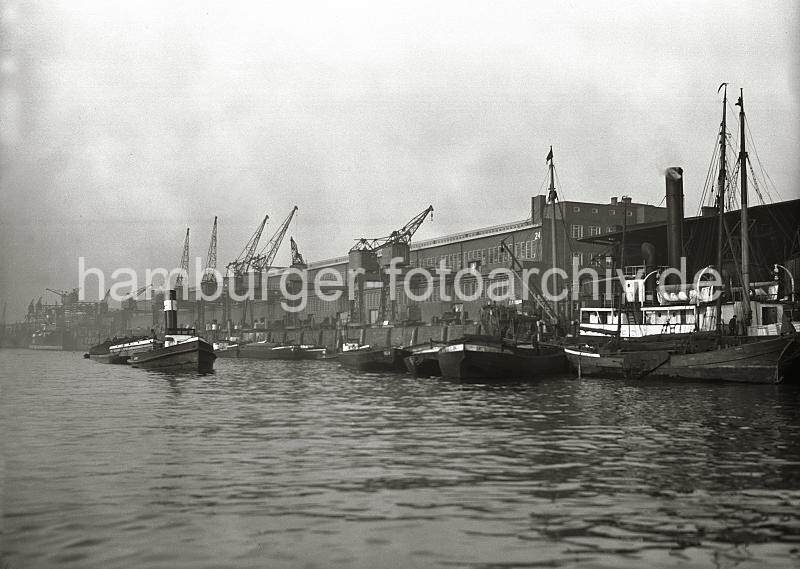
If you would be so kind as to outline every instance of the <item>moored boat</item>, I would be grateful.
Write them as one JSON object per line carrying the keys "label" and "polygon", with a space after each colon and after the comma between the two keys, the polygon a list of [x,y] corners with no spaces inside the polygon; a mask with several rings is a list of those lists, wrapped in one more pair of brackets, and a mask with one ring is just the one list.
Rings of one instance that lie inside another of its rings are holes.
{"label": "moored boat", "polygon": [[433,344],[425,344],[418,346],[413,346],[409,348],[411,354],[404,358],[404,363],[407,371],[416,377],[429,377],[442,375],[438,359],[438,353],[441,347]]}
{"label": "moored boat", "polygon": [[218,358],[235,358],[239,357],[242,345],[238,343],[220,342],[214,342],[212,345],[213,349]]}
{"label": "moored boat", "polygon": [[144,352],[152,350],[158,340],[154,338],[140,336],[138,337],[131,337],[107,339],[103,342],[91,347],[88,352],[88,358],[101,363],[118,364],[127,364],[130,357],[139,352]]}
{"label": "moored boat", "polygon": [[582,375],[632,379],[653,378],[742,382],[753,383],[778,383],[795,377],[800,358],[800,342],[796,333],[763,339],[747,338],[727,338],[728,342],[719,348],[687,353],[678,353],[665,350],[633,351],[606,351],[588,346],[567,346],[564,351],[572,367]]}
{"label": "moored boat", "polygon": [[441,348],[438,353],[438,361],[443,377],[464,380],[496,380],[519,379],[537,379],[566,371],[566,362],[564,354],[560,347],[541,344],[516,345],[503,342],[493,337],[471,337],[459,342],[454,342]]}
{"label": "moored boat", "polygon": [[[326,355],[327,351],[325,347],[312,345],[287,344],[274,346],[270,348],[258,350],[258,359],[281,360],[308,360],[321,359]],[[240,352],[247,353],[247,348]],[[245,355],[240,355],[240,357],[248,357]]]}
{"label": "moored boat", "polygon": [[404,358],[411,354],[409,350],[395,347],[375,348],[368,345],[343,351],[336,356],[342,366],[359,371],[406,371]]}
{"label": "moored boat", "polygon": [[34,350],[48,350],[61,351],[69,349],[68,333],[63,330],[57,329],[52,330],[42,330],[34,332],[31,337],[28,347]]}

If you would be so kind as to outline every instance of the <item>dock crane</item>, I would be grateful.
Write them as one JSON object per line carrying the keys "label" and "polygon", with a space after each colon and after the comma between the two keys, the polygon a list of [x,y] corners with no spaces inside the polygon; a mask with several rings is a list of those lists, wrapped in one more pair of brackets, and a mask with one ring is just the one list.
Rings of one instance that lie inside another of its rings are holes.
{"label": "dock crane", "polygon": [[[233,283],[233,288],[237,294],[244,294],[247,289],[246,279],[248,274],[253,267],[253,262],[260,239],[269,216],[265,214],[263,219],[237,258],[226,266],[228,272],[232,275]],[[246,320],[247,308],[249,308],[245,299],[242,311],[242,321]],[[230,324],[230,310],[227,306],[227,299],[225,311],[226,319]],[[252,306],[251,308],[251,321],[252,319]]]}
{"label": "dock crane", "polygon": [[149,288],[151,288],[151,285],[146,285],[141,287],[135,291],[130,294],[126,299],[127,307],[130,310],[136,310],[136,301],[140,295],[144,292]]}
{"label": "dock crane", "polygon": [[507,254],[510,260],[510,268],[515,276],[522,286],[522,290],[527,290],[529,298],[539,307],[543,315],[550,319],[550,321],[554,323],[558,321],[558,316],[549,301],[540,293],[538,289],[533,287],[531,283],[524,283],[522,279],[524,268],[522,264],[506,241],[507,237],[500,241],[500,246]]}
{"label": "dock crane", "polygon": [[237,258],[228,264],[226,268],[236,277],[239,278],[246,276],[249,271],[252,267],[252,264],[264,227],[270,216],[265,215],[263,219]]}
{"label": "dock crane", "polygon": [[182,254],[179,267],[180,267],[180,272],[176,278],[175,283],[175,288],[182,288],[184,275],[188,275],[189,261],[189,235],[190,229],[187,227],[186,234]]}
{"label": "dock crane", "polygon": [[207,256],[204,272],[201,281],[201,288],[204,294],[211,295],[216,291],[217,283],[215,275],[217,262],[217,216],[215,216]]}
{"label": "dock crane", "polygon": [[273,267],[273,263],[279,248],[284,238],[290,224],[298,208],[295,205],[288,215],[284,220],[275,233],[262,248],[258,255],[253,258],[252,267],[258,272],[264,272]]}
{"label": "dock crane", "polygon": [[291,259],[291,266],[296,268],[303,269],[308,267],[302,255],[299,251],[298,247],[294,239],[290,235]]}
{"label": "dock crane", "polygon": [[59,290],[48,288],[44,289],[59,296],[63,306],[67,306],[69,304],[73,304],[78,302],[79,295],[77,288],[70,291]]}
{"label": "dock crane", "polygon": [[[400,229],[394,231],[388,236],[376,238],[359,238],[349,252],[349,263],[351,271],[360,268],[364,269],[366,273],[356,275],[354,281],[355,289],[351,306],[350,321],[362,323],[364,314],[364,288],[367,280],[379,280],[381,284],[381,298],[379,316],[379,321],[394,320],[394,306],[390,301],[390,285],[388,275],[384,269],[390,265],[393,258],[400,258],[404,260],[399,266],[407,266],[410,258],[410,243],[411,239],[430,213],[432,219],[434,209],[432,205],[414,217]],[[381,268],[378,264],[378,252],[381,252]]]}

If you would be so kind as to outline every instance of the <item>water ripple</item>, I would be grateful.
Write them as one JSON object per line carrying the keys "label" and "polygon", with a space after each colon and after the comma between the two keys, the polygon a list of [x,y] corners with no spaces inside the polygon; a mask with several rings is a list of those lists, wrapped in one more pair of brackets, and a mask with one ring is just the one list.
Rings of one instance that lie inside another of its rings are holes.
{"label": "water ripple", "polygon": [[355,374],[328,362],[253,362],[219,359],[214,375],[173,376],[84,361],[77,355],[0,350],[0,402],[4,477],[1,557],[7,567],[432,567],[800,567],[800,391],[793,386],[684,385],[561,378],[530,384],[470,385],[391,374]]}

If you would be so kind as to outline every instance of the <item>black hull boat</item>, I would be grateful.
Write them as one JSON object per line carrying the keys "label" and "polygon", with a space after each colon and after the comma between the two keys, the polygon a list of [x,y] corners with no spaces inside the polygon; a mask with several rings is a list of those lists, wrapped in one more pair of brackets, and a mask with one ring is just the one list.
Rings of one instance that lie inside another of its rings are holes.
{"label": "black hull boat", "polygon": [[490,380],[537,379],[561,373],[566,370],[566,362],[562,349],[558,347],[546,345],[532,346],[509,345],[494,339],[487,340],[473,339],[465,339],[460,342],[455,342],[441,348],[438,353],[438,360],[442,375],[446,378],[464,380]]}
{"label": "black hull boat", "polygon": [[389,348],[377,348],[363,347],[361,348],[353,349],[339,353],[337,358],[341,365],[347,368],[360,371],[403,371],[407,370],[403,359],[412,353],[407,350],[395,347]]}
{"label": "black hull boat", "polygon": [[[327,351],[325,347],[306,345],[279,345],[271,348],[258,350],[257,359],[274,360],[312,360],[321,359],[325,356]],[[249,351],[245,348],[241,352],[246,353]],[[239,357],[249,357],[244,354]]]}
{"label": "black hull boat", "polygon": [[103,354],[93,354],[89,353],[87,358],[100,363],[123,365],[128,364],[129,356],[121,356],[117,354],[111,352]]}
{"label": "black hull boat", "polygon": [[800,342],[795,334],[764,339],[753,339],[743,338],[731,340],[735,344],[693,353],[677,353],[664,350],[638,351],[616,351],[606,352],[588,347],[571,346],[564,348],[571,367],[582,375],[630,379],[653,378],[741,382],[750,383],[778,383],[795,377],[800,359]]}
{"label": "black hull boat", "polygon": [[272,357],[272,349],[279,345],[272,342],[255,342],[255,343],[236,345],[231,345],[215,351],[218,357],[227,357],[253,359],[276,359]]}
{"label": "black hull boat", "polygon": [[141,336],[135,337],[115,338],[105,341],[90,348],[87,355],[89,359],[102,363],[122,365],[129,363],[129,359],[137,353],[151,351],[155,346],[157,342],[155,339]]}
{"label": "black hull boat", "polygon": [[156,348],[150,351],[140,353],[131,357],[128,362],[134,367],[153,370],[176,371],[180,370],[206,372],[213,370],[213,364],[216,357],[212,345],[200,338],[195,338],[190,340],[182,341],[176,344]]}
{"label": "black hull boat", "polygon": [[438,359],[439,346],[432,347],[426,344],[424,347],[410,347],[411,355],[404,357],[404,363],[407,371],[416,377],[434,377],[442,375]]}

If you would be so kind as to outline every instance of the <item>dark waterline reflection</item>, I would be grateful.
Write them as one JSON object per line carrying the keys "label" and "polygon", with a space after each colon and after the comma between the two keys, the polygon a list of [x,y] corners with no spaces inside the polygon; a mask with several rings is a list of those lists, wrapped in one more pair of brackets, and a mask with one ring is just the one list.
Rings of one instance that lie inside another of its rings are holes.
{"label": "dark waterline reflection", "polygon": [[354,374],[330,362],[266,362],[220,359],[210,376],[171,376],[82,360],[78,354],[0,351],[2,434],[4,465],[2,559],[10,567],[526,567],[559,566],[614,567],[800,567],[800,391],[792,386],[673,384],[558,378],[537,383],[462,384],[400,375]]}

